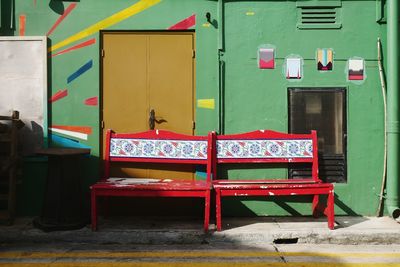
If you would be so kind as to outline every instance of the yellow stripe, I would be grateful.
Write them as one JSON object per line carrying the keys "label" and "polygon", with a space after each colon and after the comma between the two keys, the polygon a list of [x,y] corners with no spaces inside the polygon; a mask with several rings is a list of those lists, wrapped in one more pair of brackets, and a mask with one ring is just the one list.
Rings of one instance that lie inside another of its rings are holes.
{"label": "yellow stripe", "polygon": [[331,253],[305,252],[274,252],[252,251],[216,251],[212,252],[194,251],[171,251],[167,252],[64,252],[66,253],[55,252],[0,252],[0,259],[11,258],[29,259],[48,258],[161,258],[182,258],[186,257],[199,258],[227,258],[250,257],[278,257],[282,256],[287,257],[315,257],[338,258],[400,258],[400,253],[381,253],[377,252],[369,253],[353,253],[349,252]]}
{"label": "yellow stripe", "polygon": [[394,263],[324,263],[311,263],[307,262],[301,263],[297,262],[293,263],[289,262],[284,263],[282,262],[278,263],[274,262],[53,262],[49,263],[0,263],[0,266],[15,267],[31,267],[35,266],[46,267],[114,267],[153,267],[157,266],[170,267],[179,267],[183,266],[190,267],[244,267],[248,266],[255,267],[360,267],[364,266],[385,267],[398,267],[400,264]]}
{"label": "yellow stripe", "polygon": [[65,46],[73,42],[77,41],[93,34],[102,29],[107,28],[128,18],[160,2],[162,0],[141,0],[133,5],[101,21],[100,21],[93,25],[70,37],[52,46],[49,50],[53,51]]}
{"label": "yellow stripe", "polygon": [[197,99],[197,104],[198,108],[215,109],[215,100],[213,99],[199,99],[198,101]]}

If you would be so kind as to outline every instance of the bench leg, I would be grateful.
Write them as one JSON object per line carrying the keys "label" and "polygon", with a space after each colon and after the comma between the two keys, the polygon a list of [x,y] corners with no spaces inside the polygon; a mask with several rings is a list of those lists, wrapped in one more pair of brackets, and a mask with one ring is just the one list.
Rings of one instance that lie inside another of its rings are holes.
{"label": "bench leg", "polygon": [[319,195],[317,194],[313,196],[312,209],[312,214],[314,218],[315,218],[319,217],[320,213],[319,200]]}
{"label": "bench leg", "polygon": [[205,202],[205,206],[204,223],[204,231],[205,233],[208,232],[209,227],[210,209],[210,190],[208,190],[206,191]]}
{"label": "bench leg", "polygon": [[95,190],[91,190],[91,225],[92,231],[96,231],[97,229],[97,199],[96,195]]}
{"label": "bench leg", "polygon": [[327,202],[327,209],[328,225],[329,229],[333,230],[334,228],[334,191],[332,188],[329,192]]}
{"label": "bench leg", "polygon": [[220,190],[218,189],[215,190],[216,194],[216,217],[217,231],[221,231],[222,230],[221,219],[221,199]]}

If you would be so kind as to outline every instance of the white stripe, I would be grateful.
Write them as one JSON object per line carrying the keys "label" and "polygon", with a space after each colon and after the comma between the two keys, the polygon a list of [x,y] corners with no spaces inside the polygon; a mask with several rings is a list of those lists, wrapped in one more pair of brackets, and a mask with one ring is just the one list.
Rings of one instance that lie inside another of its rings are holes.
{"label": "white stripe", "polygon": [[65,130],[54,128],[49,128],[50,131],[66,135],[77,138],[84,140],[86,140],[88,139],[88,135],[87,134],[71,131]]}

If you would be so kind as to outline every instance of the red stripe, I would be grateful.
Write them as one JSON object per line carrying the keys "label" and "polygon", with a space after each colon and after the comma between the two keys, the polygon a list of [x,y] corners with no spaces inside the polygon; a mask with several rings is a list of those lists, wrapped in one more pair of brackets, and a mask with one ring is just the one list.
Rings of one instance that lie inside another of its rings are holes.
{"label": "red stripe", "polygon": [[88,40],[82,43],[76,45],[64,50],[60,51],[59,52],[52,55],[52,57],[54,57],[58,55],[62,54],[75,50],[88,46],[92,45],[96,43],[96,39],[94,38],[89,40]]}
{"label": "red stripe", "polygon": [[189,17],[183,20],[168,28],[168,30],[185,30],[190,28],[194,26],[195,26],[196,22],[196,15],[194,14]]}
{"label": "red stripe", "polygon": [[84,101],[85,105],[93,106],[97,106],[98,104],[98,97],[93,97],[89,98]]}
{"label": "red stripe", "polygon": [[19,18],[19,35],[21,36],[25,36],[25,32],[26,20],[26,16],[24,15],[20,15]]}
{"label": "red stripe", "polygon": [[47,34],[48,37],[56,28],[65,18],[76,6],[78,4],[74,3],[71,3],[64,12],[63,15],[60,16],[55,23],[51,28]]}
{"label": "red stripe", "polygon": [[52,103],[65,97],[68,95],[68,90],[66,89],[62,90],[61,90],[54,94],[49,101],[50,102]]}
{"label": "red stripe", "polygon": [[92,132],[92,128],[88,126],[77,126],[59,125],[53,125],[50,127],[54,128],[76,132],[87,134],[91,134]]}

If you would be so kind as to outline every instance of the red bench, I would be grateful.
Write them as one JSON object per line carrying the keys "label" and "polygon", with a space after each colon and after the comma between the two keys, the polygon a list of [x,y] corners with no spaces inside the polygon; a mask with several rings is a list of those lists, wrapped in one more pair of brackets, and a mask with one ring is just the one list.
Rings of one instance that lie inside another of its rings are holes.
{"label": "red bench", "polygon": [[[328,225],[329,229],[334,229],[334,186],[330,183],[325,183],[320,180],[318,176],[317,136],[315,130],[308,134],[288,134],[265,130],[261,130],[241,134],[225,135],[219,135],[215,137],[216,141],[217,152],[216,157],[213,161],[213,186],[216,196],[216,212],[217,230],[221,231],[222,227],[221,222],[221,211],[222,207],[221,198],[226,197],[263,196],[272,196],[313,195],[312,210],[315,217],[321,206],[319,199],[319,195],[327,195],[327,206],[323,211],[328,219]],[[251,179],[231,180],[218,179],[217,172],[217,166],[221,164],[247,164],[247,167],[254,163],[277,164],[286,164],[309,163],[312,167],[312,173],[311,177],[299,179]]]}
{"label": "red bench", "polygon": [[[115,133],[108,129],[106,139],[104,177],[98,182],[91,186],[91,210],[92,230],[96,232],[98,215],[97,206],[99,197],[111,197],[115,196],[132,197],[183,197],[204,198],[204,231],[208,231],[210,203],[212,154],[211,135],[207,136],[189,136],[161,130],[155,130],[139,133],[129,134]],[[151,163],[158,163],[154,166],[176,166],[184,164],[199,165],[205,165],[207,170],[207,175],[206,180],[196,180],[191,177],[185,180],[180,179],[178,180],[173,177],[169,179],[159,179],[119,177],[110,177],[110,165],[114,162]]]}

